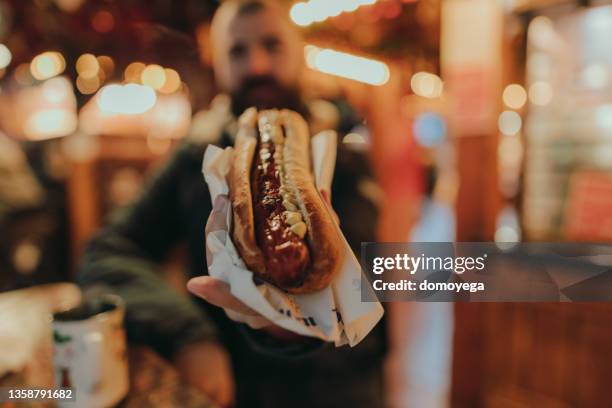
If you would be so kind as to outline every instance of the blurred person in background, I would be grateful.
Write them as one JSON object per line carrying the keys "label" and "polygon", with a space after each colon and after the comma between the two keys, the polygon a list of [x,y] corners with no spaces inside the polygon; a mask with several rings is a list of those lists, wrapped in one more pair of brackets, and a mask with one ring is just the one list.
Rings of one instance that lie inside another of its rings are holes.
{"label": "blurred person in background", "polygon": [[[287,11],[275,2],[259,0],[230,0],[222,3],[211,24],[212,62],[218,87],[229,96],[216,97],[208,111],[196,116],[190,135],[148,185],[139,200],[117,217],[93,239],[86,251],[79,277],[82,286],[105,284],[125,299],[127,310],[125,324],[130,342],[150,345],[175,364],[181,374],[222,406],[275,407],[382,407],[395,391],[384,386],[383,379],[395,378],[387,384],[399,384],[397,366],[387,363],[388,372],[383,376],[388,345],[401,346],[388,339],[383,320],[356,348],[337,348],[315,339],[301,337],[271,326],[257,330],[229,319],[223,308],[230,312],[244,311],[244,305],[230,295],[226,285],[206,276],[204,227],[211,209],[210,197],[201,173],[203,153],[208,144],[213,143],[223,147],[232,145],[237,116],[248,107],[294,109],[310,122],[311,133],[332,127],[344,134],[359,122],[344,103],[305,100],[300,81],[304,72],[303,44],[299,35],[288,19]],[[407,125],[399,109],[399,87],[394,73],[388,86],[376,88],[352,86],[347,87],[347,96],[367,119],[373,136],[369,158],[363,150],[340,144],[332,189],[333,205],[339,217],[342,229],[355,252],[362,242],[381,240],[405,240],[416,215],[419,181]],[[171,288],[159,274],[159,266],[170,250],[181,243],[187,243],[191,278],[189,289],[204,299],[190,299]]]}

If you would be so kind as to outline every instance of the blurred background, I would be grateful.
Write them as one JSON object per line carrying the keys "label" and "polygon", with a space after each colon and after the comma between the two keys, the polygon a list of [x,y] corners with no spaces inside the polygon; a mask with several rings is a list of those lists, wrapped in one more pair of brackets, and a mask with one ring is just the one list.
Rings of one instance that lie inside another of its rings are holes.
{"label": "blurred background", "polygon": [[[409,119],[397,133],[407,140],[417,166],[423,169],[413,197],[420,207],[409,234],[400,235],[399,240],[432,241],[564,241],[609,242],[612,235],[612,5],[596,0],[367,0],[337,1],[309,0],[291,5],[291,20],[305,33],[308,90],[312,97],[357,99],[363,85],[383,87],[398,74],[401,112]],[[72,280],[84,245],[108,215],[136,199],[147,175],[189,134],[206,134],[218,99],[210,66],[209,23],[218,2],[210,0],[103,0],[0,0],[0,292],[46,283]],[[421,359],[412,358],[420,385],[451,407],[604,406],[612,405],[608,385],[612,372],[612,308],[605,305],[500,304],[419,305],[411,347]],[[367,151],[371,136],[365,122],[343,135],[343,142]],[[164,268],[167,280],[182,288],[180,249]],[[374,201],[384,204],[377,186],[363,186]],[[394,212],[395,221],[411,219],[412,215]],[[398,235],[382,231],[381,240]]]}

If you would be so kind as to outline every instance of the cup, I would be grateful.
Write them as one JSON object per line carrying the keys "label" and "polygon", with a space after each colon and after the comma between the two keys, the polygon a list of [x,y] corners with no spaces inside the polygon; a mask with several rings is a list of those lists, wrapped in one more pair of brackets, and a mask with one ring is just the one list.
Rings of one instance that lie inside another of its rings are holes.
{"label": "cup", "polygon": [[72,401],[62,401],[59,407],[73,407],[106,408],[118,404],[127,394],[129,385],[125,333],[123,325],[125,307],[120,297],[110,294],[98,294],[90,297],[85,296],[83,301],[78,307],[54,314],[52,323],[53,331],[55,382],[56,387],[72,388],[76,399]]}

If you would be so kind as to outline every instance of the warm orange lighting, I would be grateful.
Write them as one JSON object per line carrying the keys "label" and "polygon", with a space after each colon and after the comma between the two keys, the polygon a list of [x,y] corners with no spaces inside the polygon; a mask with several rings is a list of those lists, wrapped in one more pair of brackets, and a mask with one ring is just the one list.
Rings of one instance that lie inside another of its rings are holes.
{"label": "warm orange lighting", "polygon": [[96,57],[92,54],[83,54],[77,59],[76,64],[76,70],[79,75],[84,78],[91,78],[97,76],[100,69],[100,65]]}
{"label": "warm orange lighting", "polygon": [[125,82],[135,83],[139,83],[141,79],[141,75],[146,67],[146,65],[140,62],[133,62],[127,66],[124,72],[124,78]]}
{"label": "warm orange lighting", "polygon": [[155,91],[150,87],[131,83],[125,85],[113,84],[105,86],[101,90],[97,102],[99,107],[102,112],[116,114],[125,114],[130,115],[143,113],[149,110],[155,105],[156,99]]}
{"label": "warm orange lighting", "polygon": [[181,79],[179,75],[175,70],[171,69],[164,69],[165,75],[165,81],[163,85],[159,90],[160,92],[168,94],[175,92],[180,88],[181,84]]}
{"label": "warm orange lighting", "polygon": [[346,78],[372,85],[383,85],[389,80],[390,72],[388,67],[385,63],[375,60],[349,54],[330,49],[324,49],[311,45],[307,45],[304,50],[307,65],[311,68],[321,72]]}
{"label": "warm orange lighting", "polygon": [[24,126],[24,132],[27,137],[32,140],[40,140],[68,135],[74,132],[77,127],[77,116],[73,111],[65,109],[42,109],[29,117]]}
{"label": "warm orange lighting", "polygon": [[425,72],[417,72],[411,79],[411,88],[416,95],[421,96],[427,98],[437,98],[441,96],[443,91],[443,83],[440,77],[434,74]]}
{"label": "warm orange lighting", "polygon": [[32,84],[33,80],[30,70],[30,65],[26,63],[21,63],[23,64],[18,65],[14,72],[14,76],[15,80],[19,85],[26,86]]}
{"label": "warm orange lighting", "polygon": [[365,144],[366,142],[365,138],[361,134],[357,133],[348,133],[343,137],[342,142],[342,143],[349,144]]}
{"label": "warm orange lighting", "polygon": [[42,85],[42,94],[45,99],[50,102],[54,104],[59,104],[68,101],[72,96],[72,86],[69,80],[65,77],[58,77],[52,78],[46,81]]}
{"label": "warm orange lighting", "polygon": [[65,61],[62,55],[57,52],[44,52],[44,53],[37,55],[32,61],[30,65],[30,70],[33,77],[38,80],[44,80],[60,74],[65,70]]}
{"label": "warm orange lighting", "polygon": [[163,87],[166,79],[164,68],[156,64],[152,64],[147,66],[142,72],[141,77],[141,83],[152,88],[157,90]]}
{"label": "warm orange lighting", "polygon": [[325,0],[310,0],[301,2],[294,4],[290,11],[290,16],[293,22],[300,26],[307,26],[314,23],[323,21],[328,18],[337,16],[344,12],[352,12],[361,6],[374,4],[378,0],[337,0],[333,1]]}
{"label": "warm orange lighting", "polygon": [[106,33],[110,31],[114,28],[114,19],[113,15],[109,12],[105,10],[102,10],[97,12],[94,16],[92,20],[92,26],[94,30],[100,33]]}
{"label": "warm orange lighting", "polygon": [[87,95],[95,93],[99,88],[101,84],[100,78],[97,76],[89,77],[85,77],[79,76],[76,81],[76,86],[79,91],[83,94]]}
{"label": "warm orange lighting", "polygon": [[99,65],[106,75],[108,77],[110,77],[113,73],[115,68],[115,64],[112,58],[108,56],[104,55],[100,56],[98,56],[97,59]]}
{"label": "warm orange lighting", "polygon": [[152,153],[156,155],[161,155],[167,152],[171,146],[172,141],[168,138],[162,138],[150,135],[147,135],[147,146]]}
{"label": "warm orange lighting", "polygon": [[550,18],[545,16],[537,16],[530,22],[528,30],[528,40],[534,45],[541,48],[545,48],[549,47],[555,42],[556,36],[554,24]]}
{"label": "warm orange lighting", "polygon": [[532,84],[529,89],[529,99],[532,104],[539,106],[545,106],[549,104],[552,100],[553,95],[553,91],[551,85],[546,82],[540,81]]}
{"label": "warm orange lighting", "polygon": [[521,109],[525,104],[527,100],[527,93],[525,89],[521,85],[517,84],[511,84],[506,87],[503,93],[503,101],[505,105],[512,109]]}
{"label": "warm orange lighting", "polygon": [[586,67],[582,72],[580,76],[583,84],[588,88],[592,89],[596,89],[605,88],[609,83],[609,73],[608,66],[605,64],[598,63],[600,64],[592,64]]}

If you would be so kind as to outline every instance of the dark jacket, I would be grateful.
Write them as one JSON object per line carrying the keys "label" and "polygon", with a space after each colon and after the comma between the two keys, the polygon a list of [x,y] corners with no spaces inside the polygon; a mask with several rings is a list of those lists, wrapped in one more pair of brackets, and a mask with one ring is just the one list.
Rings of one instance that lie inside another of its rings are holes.
{"label": "dark jacket", "polygon": [[[189,257],[189,276],[207,275],[204,246],[204,227],[211,208],[210,197],[201,172],[204,146],[187,141],[175,151],[174,155],[150,181],[140,199],[99,233],[88,246],[79,276],[80,283],[84,286],[102,283],[124,298],[127,306],[125,323],[129,342],[150,345],[167,358],[187,343],[206,338],[216,338],[228,348],[232,359],[237,389],[237,406],[254,408],[293,407],[382,407],[381,370],[385,347],[384,327],[381,322],[358,346],[337,348],[313,339],[296,344],[280,344],[263,334],[228,319],[222,310],[195,298],[188,298],[171,289],[158,274],[158,265],[173,247],[180,243],[186,243]],[[376,216],[376,207],[359,193],[359,185],[369,177],[367,160],[363,154],[340,148],[332,193],[333,204],[340,218],[342,229],[356,252],[361,241],[373,241]],[[223,147],[230,142],[225,136],[219,144]]]}

